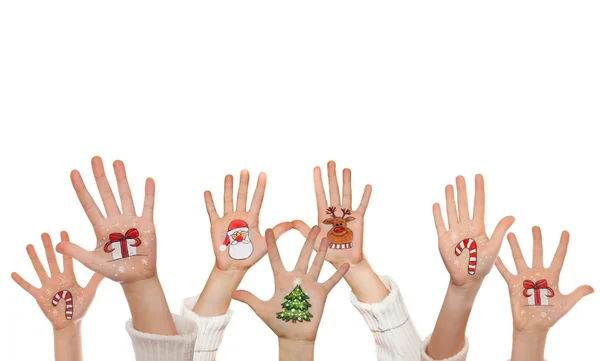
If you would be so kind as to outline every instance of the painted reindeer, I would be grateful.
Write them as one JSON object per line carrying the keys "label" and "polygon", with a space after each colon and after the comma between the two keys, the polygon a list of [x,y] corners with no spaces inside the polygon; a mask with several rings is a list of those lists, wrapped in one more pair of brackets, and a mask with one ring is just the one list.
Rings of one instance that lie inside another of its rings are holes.
{"label": "painted reindeer", "polygon": [[353,232],[347,227],[347,223],[356,219],[354,217],[350,216],[351,212],[349,209],[341,208],[343,213],[341,217],[335,216],[336,207],[328,207],[326,213],[332,216],[323,221],[324,224],[331,224],[332,228],[328,231],[327,236],[329,243],[329,248],[338,249],[345,249],[352,248]]}

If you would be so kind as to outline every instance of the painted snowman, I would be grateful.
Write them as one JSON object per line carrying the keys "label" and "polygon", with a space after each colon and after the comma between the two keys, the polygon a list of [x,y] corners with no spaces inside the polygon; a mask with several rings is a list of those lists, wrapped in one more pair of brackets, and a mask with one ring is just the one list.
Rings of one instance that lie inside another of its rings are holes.
{"label": "painted snowman", "polygon": [[250,239],[248,224],[242,220],[237,219],[232,221],[229,225],[224,242],[219,247],[219,251],[225,251],[229,247],[228,253],[232,259],[240,260],[247,259],[253,252],[253,245]]}

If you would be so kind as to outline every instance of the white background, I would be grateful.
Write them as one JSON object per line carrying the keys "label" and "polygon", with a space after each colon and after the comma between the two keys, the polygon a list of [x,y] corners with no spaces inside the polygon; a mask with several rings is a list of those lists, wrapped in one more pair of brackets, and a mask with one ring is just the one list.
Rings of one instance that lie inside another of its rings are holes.
{"label": "white background", "polygon": [[[571,243],[561,280],[561,289],[567,292],[584,283],[600,288],[596,266],[600,244],[598,232],[599,213],[598,132],[600,85],[599,6],[598,2],[504,1],[500,3],[423,1],[411,2],[301,1],[222,1],[217,3],[105,1],[100,3],[4,1],[0,6],[0,130],[2,250],[1,274],[3,335],[1,360],[52,360],[52,331],[33,299],[9,279],[13,270],[38,285],[24,247],[32,242],[43,255],[39,235],[46,230],[57,240],[61,229],[69,230],[72,240],[90,249],[94,244],[92,229],[71,188],[68,171],[79,168],[91,191],[94,187],[89,160],[100,154],[108,167],[114,159],[124,159],[137,203],[142,201],[144,178],[152,175],[157,182],[156,219],[159,243],[159,272],[171,309],[178,313],[181,299],[200,292],[214,262],[201,192],[211,189],[220,205],[223,176],[248,168],[254,184],[259,170],[268,173],[267,193],[261,217],[262,230],[284,220],[301,219],[316,223],[311,169],[332,159],[353,170],[355,203],[367,182],[375,188],[366,218],[365,251],[377,272],[395,276],[422,338],[432,331],[449,279],[438,252],[430,205],[443,200],[444,188],[458,174],[466,175],[471,197],[474,175],[479,172],[485,175],[487,190],[486,223],[489,233],[504,215],[516,216],[515,230],[527,259],[531,254],[531,225],[541,225],[549,264],[563,228],[571,232]],[[468,326],[469,360],[506,360],[510,355],[512,323],[506,284],[494,269],[480,291]],[[105,280],[82,326],[86,360],[134,359],[130,340],[123,327],[130,314],[119,284]],[[374,359],[374,343],[365,323],[349,301],[349,287],[343,282],[330,294],[317,340],[316,359]],[[589,327],[600,322],[598,294],[587,297],[550,331],[545,354],[548,360],[583,359],[592,355],[596,341]],[[275,360],[278,340],[245,305],[232,302],[235,315],[227,329],[217,357],[221,360],[256,359]],[[264,259],[249,272],[240,286],[268,299],[273,289],[268,261]],[[278,243],[287,266],[292,267],[303,242],[299,233],[290,233]],[[78,264],[79,282],[86,283],[91,273]],[[500,253],[514,270],[507,243]],[[322,274],[331,275],[331,265]]]}

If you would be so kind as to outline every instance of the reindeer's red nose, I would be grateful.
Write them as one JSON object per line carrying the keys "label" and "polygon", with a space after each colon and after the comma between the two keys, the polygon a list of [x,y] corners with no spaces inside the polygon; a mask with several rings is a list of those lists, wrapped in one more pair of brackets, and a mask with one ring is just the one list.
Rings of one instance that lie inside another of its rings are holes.
{"label": "reindeer's red nose", "polygon": [[345,229],[345,227],[335,227],[334,230],[334,232],[338,233],[342,233]]}

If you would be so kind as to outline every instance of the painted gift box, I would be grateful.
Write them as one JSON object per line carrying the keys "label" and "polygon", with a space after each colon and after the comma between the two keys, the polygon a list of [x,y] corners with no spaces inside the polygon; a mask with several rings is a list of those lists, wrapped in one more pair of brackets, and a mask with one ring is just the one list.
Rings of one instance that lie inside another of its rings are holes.
{"label": "painted gift box", "polygon": [[544,279],[534,282],[530,280],[525,280],[523,283],[524,288],[523,295],[527,297],[528,305],[533,306],[549,306],[549,298],[554,297],[554,292],[552,288],[548,287],[547,281]]}
{"label": "painted gift box", "polygon": [[114,260],[130,257],[136,255],[136,247],[141,246],[141,241],[139,238],[139,231],[136,229],[129,229],[125,234],[117,233],[113,233],[109,235],[109,242],[105,243],[104,250],[107,254],[112,252],[113,261]]}

